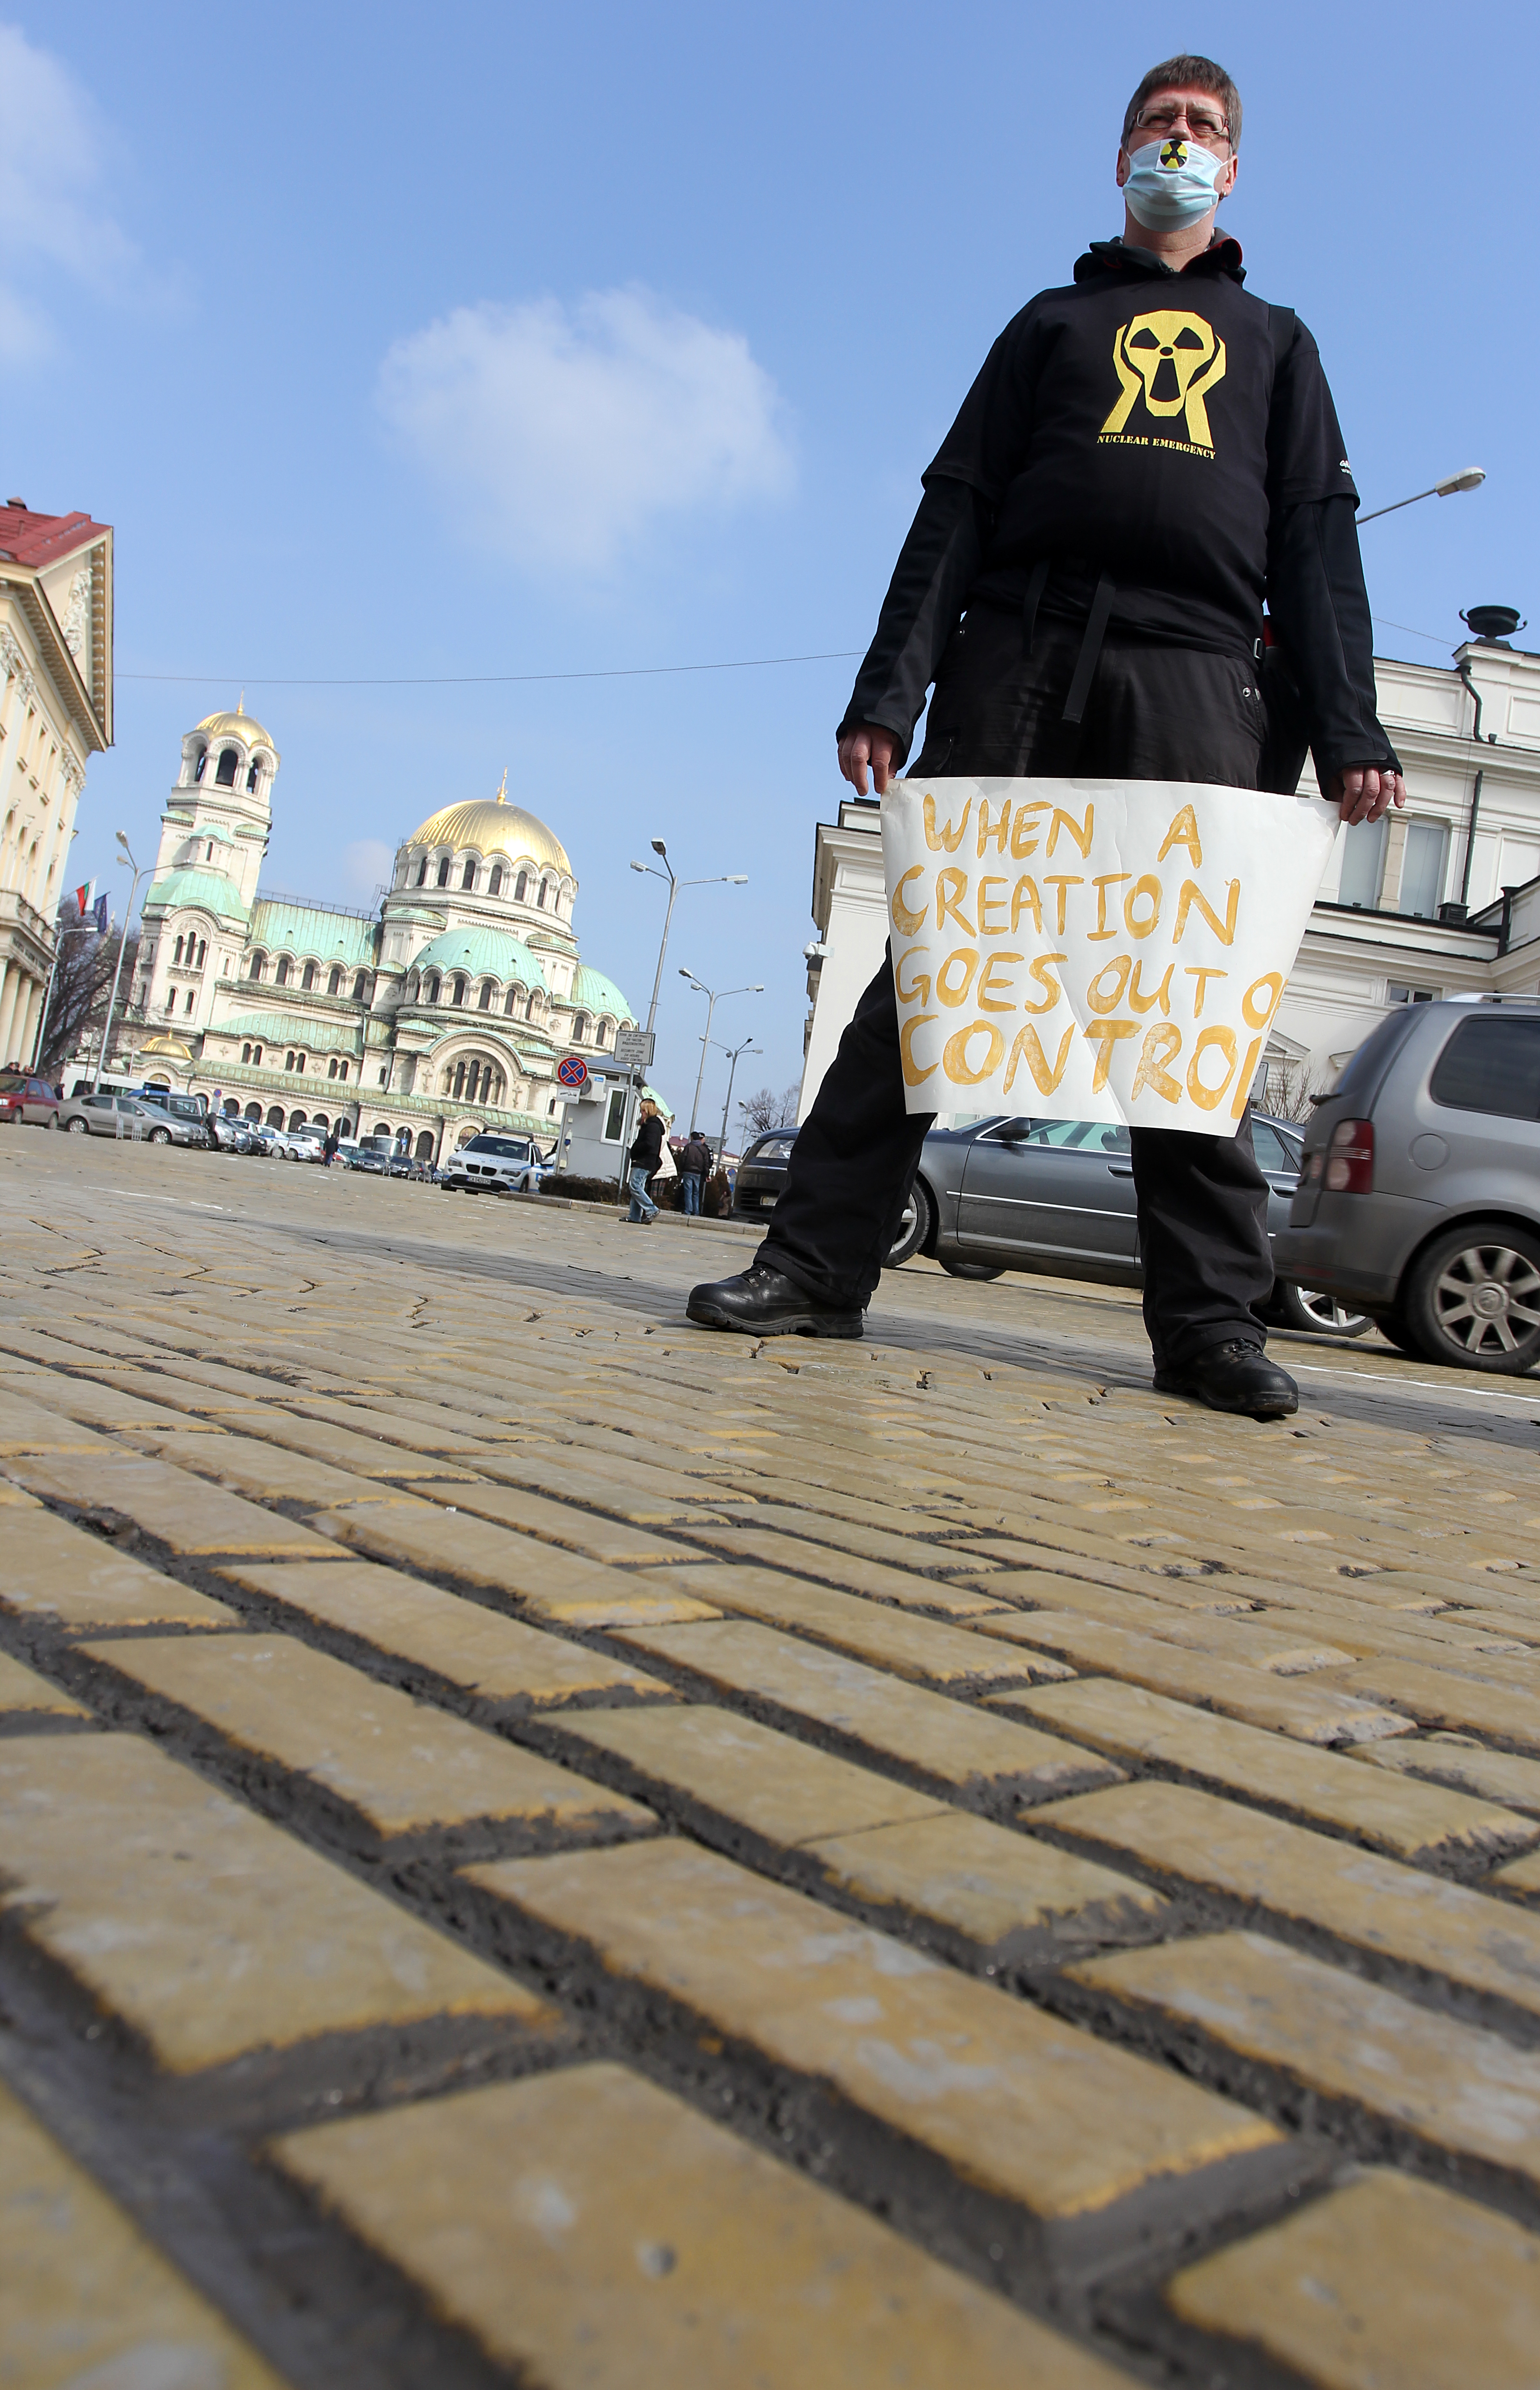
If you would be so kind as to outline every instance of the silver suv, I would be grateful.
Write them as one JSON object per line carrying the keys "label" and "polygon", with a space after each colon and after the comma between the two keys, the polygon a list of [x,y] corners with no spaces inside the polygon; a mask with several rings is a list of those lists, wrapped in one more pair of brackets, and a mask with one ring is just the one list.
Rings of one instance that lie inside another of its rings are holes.
{"label": "silver suv", "polygon": [[1303,1172],[1288,1222],[1274,1244],[1277,1272],[1323,1289],[1373,1316],[1392,1343],[1428,1360],[1491,1372],[1521,1373],[1540,1361],[1540,1000],[1471,998],[1411,1005],[1390,1012],[1352,1057],[1332,1094],[1319,1102],[1306,1135]]}

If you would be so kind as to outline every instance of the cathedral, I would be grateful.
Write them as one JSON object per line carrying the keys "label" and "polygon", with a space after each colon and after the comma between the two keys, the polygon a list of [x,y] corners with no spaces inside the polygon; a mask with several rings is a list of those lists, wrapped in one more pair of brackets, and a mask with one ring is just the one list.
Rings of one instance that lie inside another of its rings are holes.
{"label": "cathedral", "polygon": [[184,739],[181,773],[164,810],[156,873],[145,899],[134,1003],[143,1023],[135,1066],[146,1080],[218,1098],[222,1110],[281,1126],[336,1124],[345,1134],[383,1135],[431,1162],[484,1128],[558,1135],[566,1098],[555,1073],[564,1055],[581,1055],[597,1073],[612,1067],[616,1031],[636,1024],[614,983],[581,962],[572,920],[578,884],[560,840],[505,793],[444,805],[397,848],[391,886],[371,912],[315,904],[260,889],[280,757],[272,739],[241,705],[209,716]]}

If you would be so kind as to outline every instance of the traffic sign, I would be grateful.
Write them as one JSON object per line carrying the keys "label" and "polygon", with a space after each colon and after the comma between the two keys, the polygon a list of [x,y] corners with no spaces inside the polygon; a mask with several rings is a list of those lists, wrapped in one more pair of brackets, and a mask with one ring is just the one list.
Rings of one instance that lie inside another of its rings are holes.
{"label": "traffic sign", "polygon": [[558,1066],[557,1076],[561,1086],[573,1090],[580,1090],[585,1084],[589,1074],[587,1065],[580,1056],[569,1055],[563,1059]]}
{"label": "traffic sign", "polygon": [[616,1062],[622,1067],[648,1069],[653,1058],[653,1039],[651,1034],[644,1030],[617,1030],[614,1051]]}

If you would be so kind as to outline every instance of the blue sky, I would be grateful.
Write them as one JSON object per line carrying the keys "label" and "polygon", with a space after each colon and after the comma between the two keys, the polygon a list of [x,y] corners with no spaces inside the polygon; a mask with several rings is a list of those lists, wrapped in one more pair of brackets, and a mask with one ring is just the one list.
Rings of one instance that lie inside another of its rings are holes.
{"label": "blue sky", "polygon": [[[718,1007],[715,1034],[757,1037],[747,1085],[799,1075],[814,826],[838,804],[832,739],[853,662],[635,678],[422,686],[445,675],[556,675],[863,649],[918,493],[918,479],[997,329],[1035,289],[1064,280],[1084,242],[1121,227],[1111,173],[1124,100],[1144,67],[1180,45],[1220,57],[1246,103],[1240,185],[1223,219],[1244,243],[1251,289],[1300,311],[1321,342],[1367,508],[1478,462],[1489,483],[1365,530],[1380,652],[1445,662],[1471,602],[1535,603],[1534,11],[1497,3],[1469,18],[1428,6],[1049,9],[982,1],[722,7],[268,5],[263,11],[83,1],[0,21],[0,474],[39,510],[88,509],[117,527],[117,748],[91,767],[74,858],[107,880],[114,828],[149,853],[185,728],[241,687],[281,749],[269,884],[366,904],[396,842],[440,803],[507,787],[564,838],[579,877],[582,947],[646,1011],[662,893],[626,868],[661,834],[685,878],[746,871],[749,887],[691,890],[676,908],[655,1078],[687,1103],[704,1009],[675,970],[767,990]],[[702,1112],[716,1117],[725,1069],[713,1055]]]}

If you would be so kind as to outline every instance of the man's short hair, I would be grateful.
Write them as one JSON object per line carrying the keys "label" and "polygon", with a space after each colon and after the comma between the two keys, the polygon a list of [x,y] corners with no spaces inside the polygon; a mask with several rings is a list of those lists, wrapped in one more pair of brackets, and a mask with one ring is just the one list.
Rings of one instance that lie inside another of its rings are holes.
{"label": "man's short hair", "polygon": [[1218,101],[1227,122],[1232,147],[1238,148],[1242,113],[1240,96],[1232,79],[1215,61],[1199,55],[1181,55],[1170,58],[1152,69],[1143,76],[1126,109],[1123,131],[1124,148],[1135,126],[1137,114],[1152,96],[1161,90],[1189,88],[1203,91]]}

